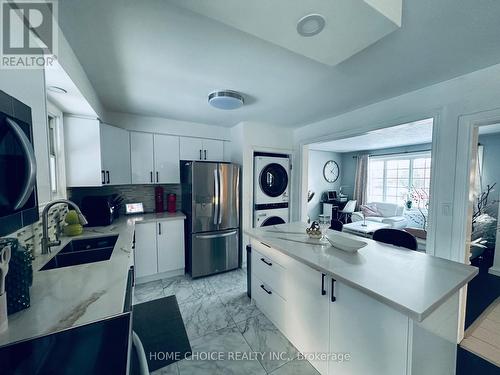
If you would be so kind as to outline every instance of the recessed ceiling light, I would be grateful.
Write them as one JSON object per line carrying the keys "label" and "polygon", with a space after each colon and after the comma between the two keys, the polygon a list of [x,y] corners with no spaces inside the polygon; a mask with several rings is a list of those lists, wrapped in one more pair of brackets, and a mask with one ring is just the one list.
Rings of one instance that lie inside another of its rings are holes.
{"label": "recessed ceiling light", "polygon": [[244,100],[243,96],[239,93],[235,91],[231,90],[223,90],[219,91],[216,91],[209,94],[208,99],[208,103],[214,107],[220,109],[226,110],[230,110],[240,108],[244,104]]}
{"label": "recessed ceiling light", "polygon": [[297,31],[301,36],[306,37],[311,37],[316,35],[320,33],[324,29],[326,21],[322,15],[318,14],[310,14],[303,17],[298,21],[297,26]]}
{"label": "recessed ceiling light", "polygon": [[48,85],[47,90],[54,93],[66,94],[68,92],[65,89],[57,86],[49,86]]}

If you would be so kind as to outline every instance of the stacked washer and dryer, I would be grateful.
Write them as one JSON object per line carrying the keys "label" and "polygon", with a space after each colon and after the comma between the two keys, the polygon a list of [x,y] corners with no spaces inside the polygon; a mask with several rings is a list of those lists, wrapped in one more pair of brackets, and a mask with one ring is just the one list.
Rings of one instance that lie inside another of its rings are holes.
{"label": "stacked washer and dryer", "polygon": [[255,152],[254,157],[254,227],[261,227],[287,223],[289,222],[289,196],[290,174],[291,167],[289,155],[283,154],[275,154],[271,153]]}

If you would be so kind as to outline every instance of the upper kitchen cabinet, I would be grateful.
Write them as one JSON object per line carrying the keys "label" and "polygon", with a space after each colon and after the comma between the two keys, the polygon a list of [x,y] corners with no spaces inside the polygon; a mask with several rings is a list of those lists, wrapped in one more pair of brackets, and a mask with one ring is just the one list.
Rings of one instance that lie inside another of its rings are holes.
{"label": "upper kitchen cabinet", "polygon": [[187,137],[180,137],[180,160],[189,160],[224,161],[224,141],[218,140]]}
{"label": "upper kitchen cabinet", "polygon": [[64,132],[66,155],[66,175],[68,187],[78,187],[129,184],[131,182],[130,165],[130,146],[129,131],[100,123],[98,119],[81,118],[67,116],[64,120]]}
{"label": "upper kitchen cabinet", "polygon": [[180,183],[179,156],[179,137],[175,136],[146,133],[136,132],[131,132],[131,158],[132,180],[133,184],[172,183]]}

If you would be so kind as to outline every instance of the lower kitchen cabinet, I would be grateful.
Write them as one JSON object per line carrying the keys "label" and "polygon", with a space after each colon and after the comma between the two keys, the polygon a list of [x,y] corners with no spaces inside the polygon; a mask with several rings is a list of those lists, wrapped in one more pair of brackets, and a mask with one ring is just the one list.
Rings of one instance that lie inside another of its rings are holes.
{"label": "lower kitchen cabinet", "polygon": [[455,363],[459,304],[458,291],[422,322],[418,322],[396,309],[351,286],[337,280],[293,259],[257,240],[252,240],[251,272],[252,276],[252,299],[259,308],[321,374],[337,375],[341,374],[358,375],[372,374],[397,375],[431,375],[455,374]]}
{"label": "lower kitchen cabinet", "polygon": [[183,219],[177,220],[163,220],[140,222],[136,224],[135,234],[136,238],[135,257],[135,270],[137,278],[146,278],[154,279],[156,276],[161,277],[170,272],[183,273],[185,262],[184,231],[184,226]]}

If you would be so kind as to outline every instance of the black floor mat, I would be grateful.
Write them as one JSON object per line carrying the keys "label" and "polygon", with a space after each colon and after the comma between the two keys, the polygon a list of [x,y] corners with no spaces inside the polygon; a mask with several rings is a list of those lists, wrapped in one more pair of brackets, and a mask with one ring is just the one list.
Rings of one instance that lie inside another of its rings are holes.
{"label": "black floor mat", "polygon": [[[142,342],[148,362],[149,370],[154,371],[177,361],[185,358],[191,354],[191,348],[175,295],[164,298],[135,305],[133,309],[133,329],[139,337]],[[136,369],[135,364],[132,369]]]}

